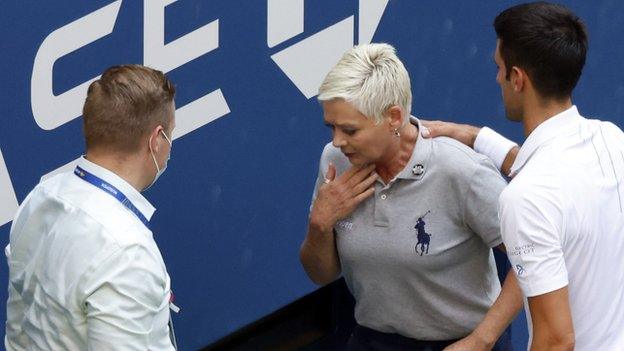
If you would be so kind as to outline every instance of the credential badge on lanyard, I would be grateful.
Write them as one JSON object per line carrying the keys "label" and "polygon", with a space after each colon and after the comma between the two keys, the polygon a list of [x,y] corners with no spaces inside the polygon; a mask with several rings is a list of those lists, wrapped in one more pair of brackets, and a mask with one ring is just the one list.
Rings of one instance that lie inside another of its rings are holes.
{"label": "credential badge on lanyard", "polygon": [[[170,313],[169,318],[169,324],[170,338],[175,350],[179,350],[178,349],[175,333],[172,318]],[[171,311],[177,314],[180,312],[180,308],[176,305],[174,303],[175,298],[173,293],[174,292],[170,291],[169,303],[169,307]]]}
{"label": "credential badge on lanyard", "polygon": [[79,166],[77,166],[74,171],[74,174],[83,180],[97,187],[112,196],[116,199],[125,207],[129,210],[149,229],[150,225],[148,220],[121,191],[114,186],[93,174],[90,173],[83,169]]}

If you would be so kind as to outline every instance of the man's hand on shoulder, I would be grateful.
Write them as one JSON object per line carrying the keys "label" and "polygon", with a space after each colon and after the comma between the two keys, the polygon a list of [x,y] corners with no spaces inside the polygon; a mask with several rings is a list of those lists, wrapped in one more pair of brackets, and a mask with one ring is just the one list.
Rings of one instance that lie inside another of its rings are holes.
{"label": "man's hand on shoulder", "polygon": [[510,172],[519,150],[519,148],[517,144],[494,131],[486,127],[481,128],[466,124],[459,124],[450,122],[421,120],[423,127],[421,133],[425,138],[432,138],[440,136],[444,136],[452,138],[472,148],[477,152],[483,154],[492,160],[495,166],[506,176],[511,176]]}
{"label": "man's hand on shoulder", "polygon": [[458,141],[472,148],[474,147],[474,143],[481,128],[466,124],[459,124],[450,122],[436,121],[420,120],[421,124],[425,127],[420,133],[426,138],[431,138],[441,136],[449,137]]}

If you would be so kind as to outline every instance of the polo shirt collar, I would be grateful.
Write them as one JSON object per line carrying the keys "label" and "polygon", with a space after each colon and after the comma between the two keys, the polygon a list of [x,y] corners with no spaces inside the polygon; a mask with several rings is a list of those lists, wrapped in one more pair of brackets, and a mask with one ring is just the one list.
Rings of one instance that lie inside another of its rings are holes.
{"label": "polo shirt collar", "polygon": [[524,166],[539,147],[555,137],[562,134],[562,132],[572,127],[575,127],[578,120],[582,118],[578,112],[577,108],[574,104],[572,107],[550,118],[543,122],[535,128],[527,138],[521,147],[511,169],[511,176],[515,176]]}
{"label": "polo shirt collar", "polygon": [[123,179],[111,171],[88,160],[83,156],[79,158],[78,166],[86,171],[102,179],[122,192],[131,202],[145,217],[149,221],[156,209],[151,204],[144,196],[131,185]]}
{"label": "polo shirt collar", "polygon": [[432,152],[432,141],[421,136],[420,133],[422,126],[419,120],[415,116],[410,116],[410,123],[418,127],[417,138],[411,157],[405,167],[396,177],[396,179],[407,179],[418,180],[423,177],[427,170],[427,165]]}

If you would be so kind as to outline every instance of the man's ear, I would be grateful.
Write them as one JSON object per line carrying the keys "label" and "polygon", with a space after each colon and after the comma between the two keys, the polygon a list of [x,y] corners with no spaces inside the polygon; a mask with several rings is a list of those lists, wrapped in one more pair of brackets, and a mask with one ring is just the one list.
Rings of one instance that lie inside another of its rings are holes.
{"label": "man's ear", "polygon": [[524,70],[516,66],[513,66],[510,73],[510,80],[512,84],[513,90],[517,93],[522,92],[525,86],[528,76]]}
{"label": "man's ear", "polygon": [[151,149],[154,153],[158,153],[160,146],[161,148],[161,144],[159,141],[159,135],[164,128],[160,125],[159,125],[155,127],[154,127],[149,134],[148,141],[148,151]]}

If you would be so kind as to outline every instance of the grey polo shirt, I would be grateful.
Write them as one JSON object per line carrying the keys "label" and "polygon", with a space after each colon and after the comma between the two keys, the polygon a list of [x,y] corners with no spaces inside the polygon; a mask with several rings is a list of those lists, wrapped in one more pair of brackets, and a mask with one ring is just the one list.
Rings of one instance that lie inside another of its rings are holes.
{"label": "grey polo shirt", "polygon": [[[446,138],[425,139],[419,136],[410,160],[404,170],[387,185],[380,181],[375,184],[375,194],[358,206],[352,214],[335,225],[337,246],[344,278],[356,300],[355,317],[359,324],[382,332],[395,333],[422,340],[441,340],[459,338],[469,334],[481,320],[500,292],[495,263],[491,248],[502,243],[497,214],[498,198],[506,183],[488,159],[456,141]],[[330,162],[334,164],[339,175],[351,166],[347,158],[330,143],[323,150],[314,198]],[[417,120],[412,118],[411,123],[418,124]]]}

